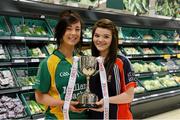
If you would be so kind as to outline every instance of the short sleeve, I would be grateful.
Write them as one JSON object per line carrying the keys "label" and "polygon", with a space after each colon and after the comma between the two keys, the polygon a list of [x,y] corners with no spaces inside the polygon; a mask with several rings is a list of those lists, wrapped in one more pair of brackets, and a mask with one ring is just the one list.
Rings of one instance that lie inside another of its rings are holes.
{"label": "short sleeve", "polygon": [[36,89],[42,92],[43,93],[47,93],[49,91],[51,78],[50,75],[49,71],[48,70],[47,63],[47,59],[44,59],[40,64],[38,70],[37,77],[36,75],[35,89]]}
{"label": "short sleeve", "polygon": [[136,87],[135,74],[133,68],[132,70],[131,62],[128,60],[130,59],[124,58],[124,67],[123,65],[124,70],[125,82],[126,86],[129,87],[131,86]]}

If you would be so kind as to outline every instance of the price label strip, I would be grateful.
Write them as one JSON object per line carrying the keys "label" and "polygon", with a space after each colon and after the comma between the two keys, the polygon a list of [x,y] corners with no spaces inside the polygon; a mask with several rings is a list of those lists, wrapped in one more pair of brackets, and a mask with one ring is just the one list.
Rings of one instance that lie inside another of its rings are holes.
{"label": "price label strip", "polygon": [[171,55],[166,54],[168,55],[163,55],[164,59],[170,59],[171,57]]}
{"label": "price label strip", "polygon": [[177,58],[180,58],[180,54],[177,54]]}

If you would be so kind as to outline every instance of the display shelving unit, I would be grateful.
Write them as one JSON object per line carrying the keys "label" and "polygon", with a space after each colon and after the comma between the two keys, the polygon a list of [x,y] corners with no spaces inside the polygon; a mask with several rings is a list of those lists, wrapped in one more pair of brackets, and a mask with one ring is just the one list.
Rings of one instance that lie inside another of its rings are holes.
{"label": "display shelving unit", "polygon": [[[35,19],[40,19],[45,20],[49,18],[58,19],[59,12],[63,10],[68,9],[74,10],[80,14],[85,22],[85,24],[92,25],[96,21],[101,18],[108,18],[115,22],[119,27],[123,27],[154,29],[160,29],[165,31],[172,30],[180,31],[180,20],[161,18],[157,18],[149,16],[136,16],[128,14],[111,12],[98,10],[73,7],[38,2],[34,2],[27,0],[5,0],[1,1],[0,8],[0,15],[6,17],[7,23],[10,34],[0,36],[0,43],[7,46],[9,44],[24,45],[24,47],[41,46],[45,46],[50,43],[55,43],[55,42],[52,36],[48,37],[39,37],[19,36],[12,34],[12,29],[11,25],[8,20],[8,17],[21,17]],[[146,90],[144,93],[135,94],[135,97],[132,103],[132,111],[135,118],[144,118],[179,107],[180,107],[180,83],[176,87],[169,87],[161,89],[149,91]],[[180,39],[171,41],[157,40],[130,40],[124,39],[119,43],[119,47],[122,52],[123,47],[132,46],[130,47],[138,46],[142,47],[153,46],[165,46],[178,47],[180,44]],[[27,57],[17,58],[12,58],[8,61],[3,61],[0,63],[0,67],[10,67],[14,68],[27,67],[38,67],[39,63],[45,58],[37,57],[29,57],[27,54]],[[148,61],[155,60],[164,60],[171,58],[175,59],[179,59],[180,53],[166,54],[141,55],[126,55],[131,61],[138,60]],[[180,73],[180,68],[176,69],[172,69],[161,72],[144,72],[136,73],[136,77],[138,82],[143,77],[169,74],[173,74]],[[19,94],[33,91],[33,87],[25,87],[17,86],[16,88],[8,89],[0,89],[0,95],[3,95],[7,93],[17,93]],[[42,114],[35,115],[31,115],[30,118],[35,118],[42,117]],[[89,46],[91,42],[84,42],[83,45],[85,46]]]}

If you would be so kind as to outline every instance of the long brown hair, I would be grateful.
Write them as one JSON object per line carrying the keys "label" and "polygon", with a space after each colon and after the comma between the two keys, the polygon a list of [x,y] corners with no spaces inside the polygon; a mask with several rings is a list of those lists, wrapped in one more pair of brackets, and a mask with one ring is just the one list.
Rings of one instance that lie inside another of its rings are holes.
{"label": "long brown hair", "polygon": [[81,23],[81,30],[80,41],[75,47],[78,52],[79,50],[80,52],[82,43],[83,35],[82,29],[84,25],[84,24],[80,16],[80,15],[73,11],[69,10],[66,10],[60,13],[60,21],[59,19],[58,23],[55,28],[55,36],[56,40],[57,48],[59,48],[62,41],[62,39],[66,31],[66,28],[72,24],[79,22]]}
{"label": "long brown hair", "polygon": [[[117,56],[118,44],[118,31],[116,26],[111,20],[107,19],[101,19],[97,21],[93,27],[92,34],[92,39],[94,36],[94,34],[97,28],[104,28],[110,30],[112,34],[112,40],[109,50],[109,52],[106,58],[105,59],[104,63],[106,67],[107,76],[109,75],[112,70]],[[97,49],[94,44],[94,43],[93,41],[91,46],[92,54],[92,55],[97,57],[101,54],[100,53]]]}

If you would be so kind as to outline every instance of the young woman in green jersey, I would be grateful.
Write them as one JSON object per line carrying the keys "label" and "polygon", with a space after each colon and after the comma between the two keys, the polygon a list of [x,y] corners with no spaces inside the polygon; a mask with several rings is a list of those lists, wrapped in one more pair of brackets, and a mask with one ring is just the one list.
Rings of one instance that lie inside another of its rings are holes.
{"label": "young woman in green jersey", "polygon": [[[107,75],[107,81],[109,97],[109,119],[115,119],[128,120],[132,119],[132,115],[129,108],[130,108],[129,104],[132,102],[134,95],[134,88],[136,85],[133,72],[129,61],[125,56],[121,55],[117,55],[118,47],[118,31],[115,24],[111,21],[108,19],[101,19],[96,22],[93,28],[92,33],[93,42],[92,43],[92,48],[91,48],[93,57],[94,56],[101,56],[105,58],[104,63]],[[103,119],[103,101],[103,96],[101,86],[100,77],[99,73],[98,73],[91,77],[90,84],[90,88],[91,92],[96,94],[99,98],[99,102],[96,103],[102,107],[95,109],[91,109],[89,112],[89,118],[94,119]]]}
{"label": "young woman in green jersey", "polygon": [[[62,12],[60,16],[60,19],[55,29],[55,35],[57,46],[57,48],[51,55],[41,62],[39,68],[37,78],[37,82],[35,86],[36,88],[35,95],[37,102],[38,102],[45,105],[46,107],[45,118],[48,119],[63,119],[62,107],[63,107],[67,87],[70,75],[70,73],[72,65],[72,59],[74,55],[77,55],[77,51],[79,51],[82,40],[82,21],[79,15],[72,11],[69,10]],[[78,73],[73,93],[72,98],[72,100],[70,104],[70,110],[69,114],[70,118],[75,119],[86,119],[86,112],[81,109],[76,109],[74,106],[78,103],[77,100],[77,96],[78,96],[84,92],[86,87],[86,82],[85,77]]]}

